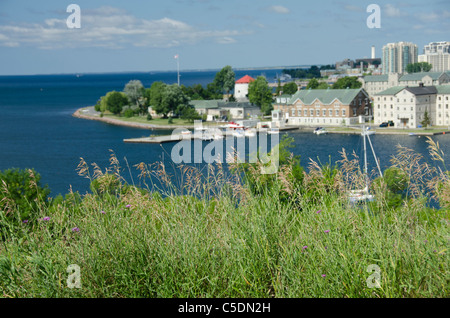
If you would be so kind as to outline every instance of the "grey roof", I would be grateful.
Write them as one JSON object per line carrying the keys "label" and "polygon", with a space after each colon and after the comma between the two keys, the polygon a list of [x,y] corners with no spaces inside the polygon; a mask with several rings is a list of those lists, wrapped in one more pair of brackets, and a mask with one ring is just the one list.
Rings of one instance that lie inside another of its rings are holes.
{"label": "grey roof", "polygon": [[406,89],[415,95],[422,95],[437,94],[437,90],[435,86],[421,86],[417,87],[406,87]]}
{"label": "grey roof", "polygon": [[417,96],[420,95],[425,95],[436,94],[438,93],[438,89],[434,86],[427,86],[419,87],[421,86],[416,87],[400,86],[395,86],[397,87],[392,87],[379,93],[375,94],[376,96],[391,95],[395,95],[405,89]]}

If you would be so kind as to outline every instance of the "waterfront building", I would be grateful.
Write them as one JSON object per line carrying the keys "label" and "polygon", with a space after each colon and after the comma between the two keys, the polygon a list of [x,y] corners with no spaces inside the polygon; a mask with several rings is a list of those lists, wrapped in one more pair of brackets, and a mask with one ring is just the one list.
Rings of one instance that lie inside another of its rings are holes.
{"label": "waterfront building", "polygon": [[390,88],[398,86],[418,86],[422,83],[427,86],[450,85],[450,73],[444,72],[420,72],[422,73],[403,74],[395,73],[378,75],[365,76],[359,80],[362,82],[362,89],[363,87],[372,99],[376,94],[384,91]]}
{"label": "waterfront building", "polygon": [[372,107],[370,99],[364,89],[310,89],[306,90],[301,90],[290,96],[278,96],[273,106],[274,110],[273,115],[276,119],[288,125],[326,126],[327,125],[349,125],[361,123],[371,118],[372,114]]}
{"label": "waterfront building", "polygon": [[236,101],[241,102],[247,102],[248,100],[248,92],[249,84],[256,80],[251,77],[247,75],[246,75],[235,82],[234,95]]}
{"label": "waterfront building", "polygon": [[424,54],[418,56],[418,62],[426,62],[432,64],[432,72],[443,72],[450,71],[450,42],[446,42],[442,41],[443,42],[432,42],[424,47]]}
{"label": "waterfront building", "polygon": [[378,125],[384,122],[393,121],[394,127],[401,128],[418,128],[422,126],[422,122],[426,111],[431,121],[430,125],[445,126],[450,125],[450,85],[427,86],[422,84],[417,87],[399,86],[390,88],[382,92],[377,93],[374,98],[374,123]]}
{"label": "waterfront building", "polygon": [[222,100],[194,100],[189,102],[196,110],[200,115],[207,115],[207,121],[212,121],[216,119],[221,119],[227,116],[227,120],[242,120],[261,116],[262,114],[260,108],[256,106],[249,102],[229,102]]}
{"label": "waterfront building", "polygon": [[407,64],[418,63],[418,50],[417,45],[409,42],[398,42],[396,43],[389,43],[383,46],[382,53],[382,60],[383,74],[398,73],[405,73]]}

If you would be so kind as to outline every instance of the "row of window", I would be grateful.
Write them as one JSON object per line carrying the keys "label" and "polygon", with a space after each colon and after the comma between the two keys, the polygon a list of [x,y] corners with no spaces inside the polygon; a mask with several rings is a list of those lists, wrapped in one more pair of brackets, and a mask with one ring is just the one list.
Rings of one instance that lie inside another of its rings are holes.
{"label": "row of window", "polygon": [[[327,112],[328,112],[328,116],[332,117],[334,113],[336,117],[342,116],[346,116],[346,110],[344,109],[343,108],[341,112],[339,109],[333,110],[334,109],[324,110],[326,109],[322,110],[322,116],[327,116]],[[305,109],[303,111],[303,116],[307,117],[309,112],[309,116],[311,117],[315,116],[320,117],[321,115],[321,110],[317,110],[309,109],[311,110]],[[291,112],[291,116],[293,117],[297,117],[295,116],[301,117],[302,115],[302,110],[298,110],[292,109]],[[353,110],[353,115],[356,116],[356,109]]]}

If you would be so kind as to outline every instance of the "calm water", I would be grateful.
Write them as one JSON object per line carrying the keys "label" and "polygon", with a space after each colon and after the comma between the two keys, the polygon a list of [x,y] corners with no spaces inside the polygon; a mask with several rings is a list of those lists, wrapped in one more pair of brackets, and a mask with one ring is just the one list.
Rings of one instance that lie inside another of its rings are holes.
{"label": "calm water", "polygon": [[[94,121],[78,119],[71,116],[76,109],[95,104],[99,97],[112,90],[121,90],[128,81],[135,79],[141,80],[145,87],[150,87],[154,81],[163,81],[169,84],[177,83],[176,73],[161,73],[88,74],[77,77],[73,75],[17,76],[0,76],[0,170],[14,167],[23,168],[33,168],[41,174],[43,183],[48,184],[52,190],[52,194],[67,193],[71,184],[74,191],[84,192],[88,190],[89,181],[77,175],[76,168],[82,156],[88,163],[97,163],[101,168],[109,167],[110,150],[113,150],[125,168],[125,157],[130,166],[143,162],[150,164],[164,159],[167,165],[170,165],[170,154],[174,143],[161,145],[141,144],[123,144],[123,138],[134,138],[156,134],[170,134],[170,131],[152,131],[116,126]],[[323,163],[341,159],[339,153],[344,147],[348,153],[354,151],[362,157],[362,140],[360,136],[350,135],[327,135],[317,136],[311,133],[294,132],[289,134],[295,138],[295,148],[291,151],[302,156],[302,164],[306,167],[309,158],[318,159]],[[400,144],[422,153],[427,153],[425,138],[405,136],[391,136],[375,135],[371,137],[376,152],[384,166],[389,165],[389,160],[396,150],[396,145]],[[198,84],[205,85],[213,80],[216,71],[182,73],[181,82],[187,86]],[[236,78],[249,74],[254,77],[263,74],[273,83],[275,75],[282,70],[256,70],[254,71],[236,71]],[[439,136],[434,138],[439,141],[444,152],[450,148],[450,136]],[[369,164],[375,165],[369,155]],[[129,174],[126,168],[124,175]]]}

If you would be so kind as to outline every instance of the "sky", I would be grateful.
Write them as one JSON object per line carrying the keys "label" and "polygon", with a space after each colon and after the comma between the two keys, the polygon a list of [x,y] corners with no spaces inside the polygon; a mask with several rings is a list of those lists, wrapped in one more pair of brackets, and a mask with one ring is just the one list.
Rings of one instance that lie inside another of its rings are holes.
{"label": "sky", "polygon": [[[180,70],[219,69],[230,64],[234,69],[285,66],[333,64],[347,58],[353,59],[370,57],[372,44],[376,47],[376,57],[381,57],[381,49],[386,43],[403,41],[418,44],[420,54],[427,43],[437,41],[450,41],[450,0],[404,0],[400,1],[364,0],[316,0],[312,1],[288,0],[281,1],[261,0],[170,0],[163,1],[124,0],[38,0],[0,0],[0,75],[18,75],[78,73],[129,72],[143,72],[176,70],[178,61]],[[366,10],[371,3],[380,7],[380,28],[370,28],[366,21],[375,12]],[[73,20],[70,16],[76,11],[66,10],[70,4],[77,4],[80,10],[79,19]],[[70,18],[70,22],[80,22],[79,28],[70,28],[66,22]]]}

